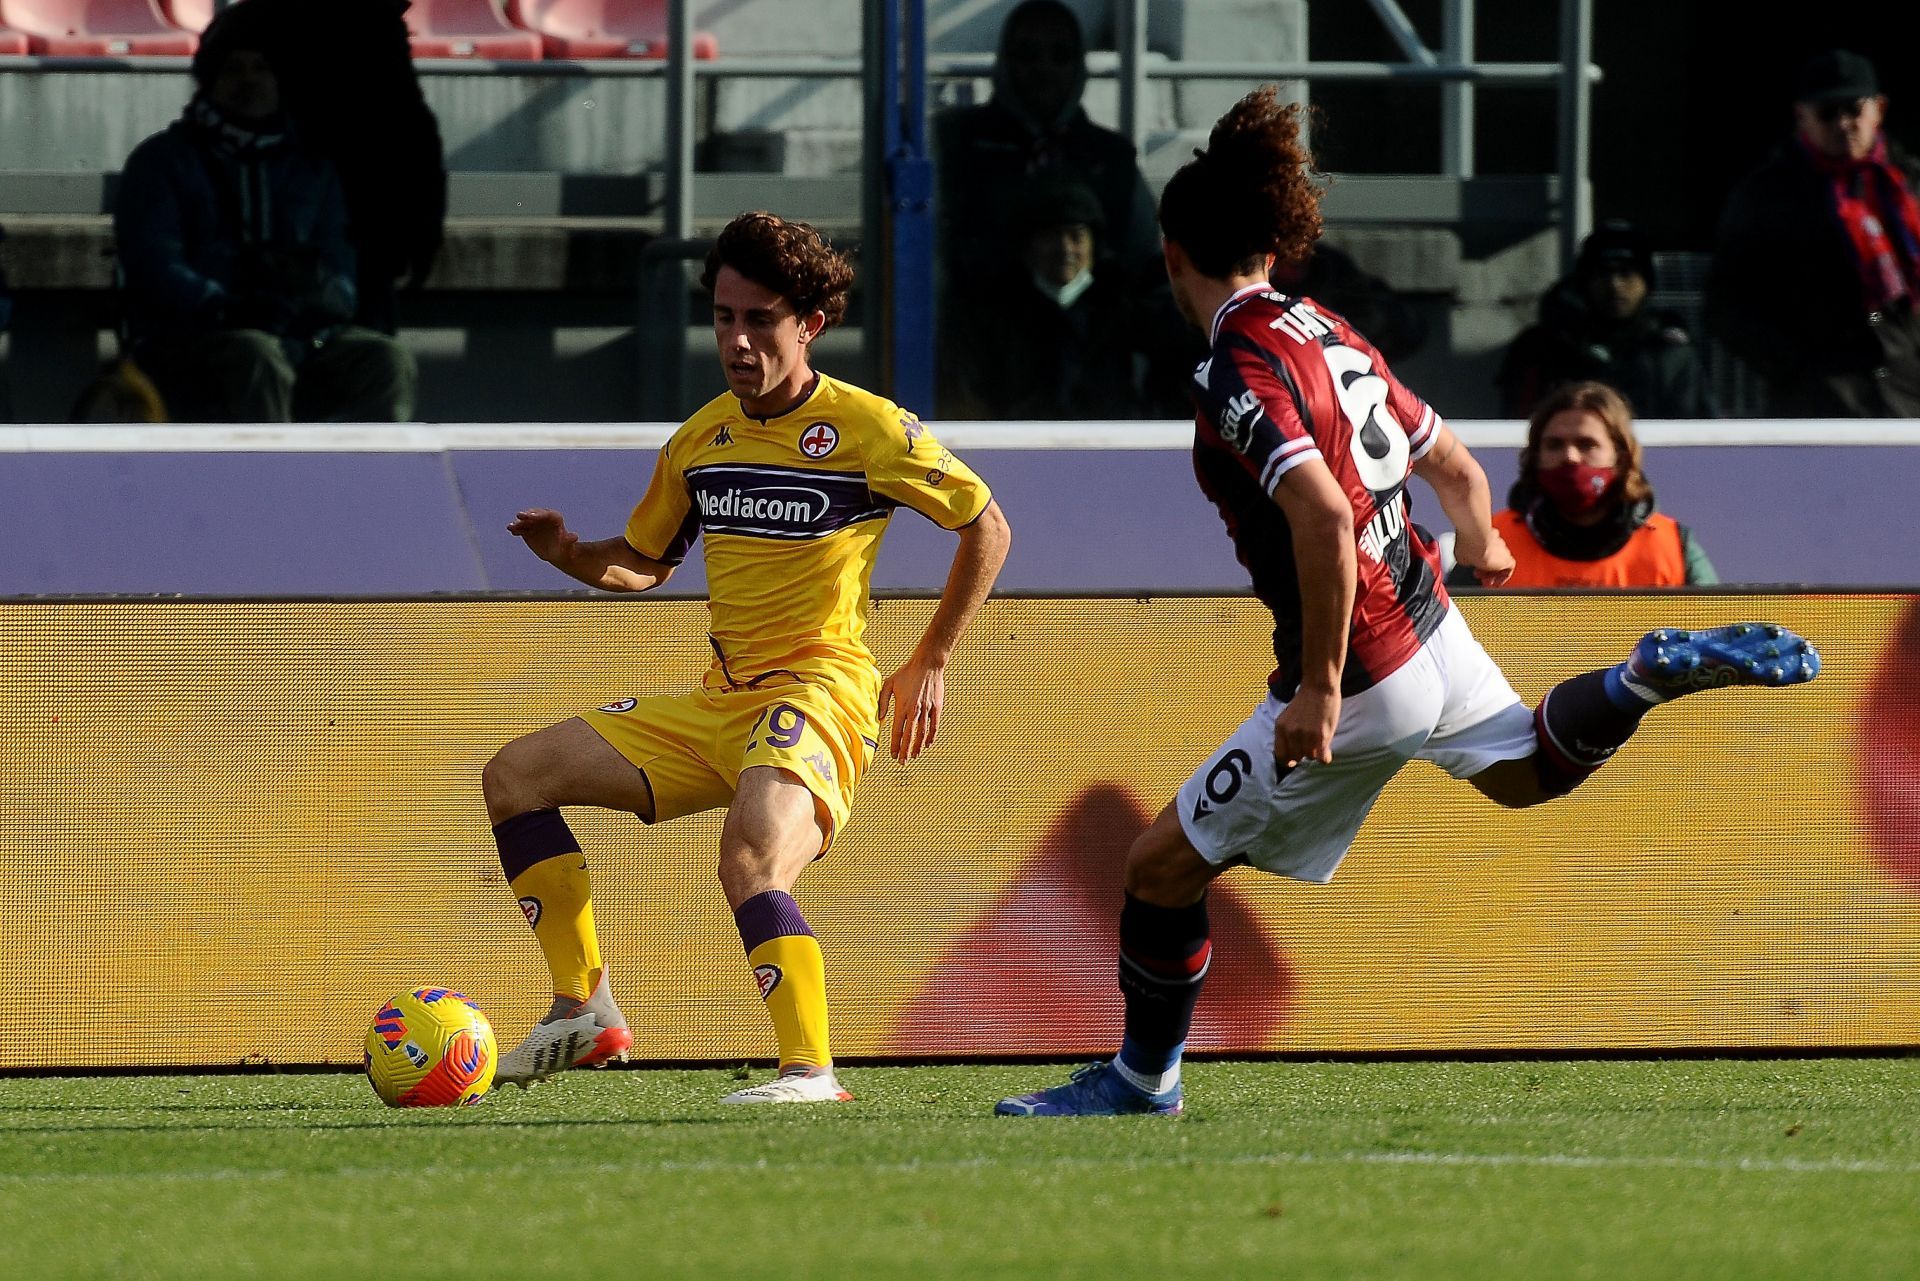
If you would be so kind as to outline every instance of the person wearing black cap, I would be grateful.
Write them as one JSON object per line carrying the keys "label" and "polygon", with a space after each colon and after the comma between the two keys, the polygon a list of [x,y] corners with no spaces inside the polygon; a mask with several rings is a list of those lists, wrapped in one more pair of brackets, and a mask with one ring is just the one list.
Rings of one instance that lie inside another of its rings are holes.
{"label": "person wearing black cap", "polygon": [[1502,391],[1505,411],[1513,417],[1528,418],[1545,395],[1564,384],[1590,380],[1603,382],[1622,392],[1646,418],[1690,418],[1715,416],[1696,350],[1680,316],[1646,306],[1653,278],[1652,250],[1645,236],[1626,221],[1608,221],[1583,241],[1573,272],[1555,284],[1540,301],[1540,322],[1525,330],[1511,343],[1496,379]]}
{"label": "person wearing black cap", "polygon": [[1191,411],[1184,387],[1196,362],[1188,336],[1159,323],[1162,315],[1126,283],[1112,260],[1101,252],[1106,228],[1104,212],[1095,194],[1081,183],[1044,177],[1018,188],[1009,199],[1009,230],[1013,247],[1008,259],[953,289],[954,337],[943,346],[940,368],[942,414],[1012,420],[1128,419],[1184,416]]}
{"label": "person wearing black cap", "polygon": [[1920,417],[1920,207],[1915,200],[1916,161],[1883,132],[1886,104],[1872,63],[1857,53],[1832,49],[1804,63],[1795,79],[1795,134],[1735,188],[1722,215],[1707,291],[1707,320],[1713,333],[1767,382],[1770,413],[1798,417]]}
{"label": "person wearing black cap", "polygon": [[137,145],[124,166],[113,218],[131,357],[158,387],[174,421],[404,421],[411,417],[416,374],[412,358],[390,336],[349,325],[357,307],[356,264],[340,182],[332,166],[302,145],[282,108],[273,15],[265,0],[243,0],[220,13],[204,34],[191,66],[197,89],[178,122]]}

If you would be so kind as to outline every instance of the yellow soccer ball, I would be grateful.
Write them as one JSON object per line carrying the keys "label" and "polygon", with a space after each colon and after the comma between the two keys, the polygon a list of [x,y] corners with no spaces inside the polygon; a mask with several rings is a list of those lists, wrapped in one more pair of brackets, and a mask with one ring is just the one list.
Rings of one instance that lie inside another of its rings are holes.
{"label": "yellow soccer ball", "polygon": [[428,987],[407,992],[390,999],[376,1015],[365,1041],[365,1071],[374,1090],[389,1107],[456,1106],[478,1102],[492,1086],[498,1053],[490,1024],[474,1002],[452,989]]}

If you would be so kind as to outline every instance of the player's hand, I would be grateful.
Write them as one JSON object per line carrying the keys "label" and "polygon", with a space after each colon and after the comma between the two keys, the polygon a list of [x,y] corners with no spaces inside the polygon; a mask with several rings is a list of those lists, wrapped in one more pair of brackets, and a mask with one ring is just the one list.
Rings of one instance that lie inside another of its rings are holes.
{"label": "player's hand", "polygon": [[578,541],[578,535],[566,528],[563,516],[556,511],[540,508],[521,510],[507,526],[508,532],[523,539],[532,551],[544,561],[557,564],[569,557]]}
{"label": "player's hand", "polygon": [[1487,546],[1483,554],[1472,563],[1479,583],[1486,587],[1499,587],[1505,585],[1511,577],[1516,567],[1516,561],[1511,551],[1500,534],[1496,531],[1491,533]]}
{"label": "player's hand", "polygon": [[1310,690],[1302,688],[1288,703],[1276,720],[1274,753],[1276,760],[1283,768],[1291,769],[1305,761],[1332,762],[1331,744],[1339,714],[1341,699],[1338,690]]}
{"label": "player's hand", "polygon": [[883,683],[878,704],[878,717],[884,721],[891,706],[895,712],[889,751],[895,760],[904,762],[913,760],[932,742],[937,732],[944,696],[944,663],[925,659],[917,651],[907,662]]}

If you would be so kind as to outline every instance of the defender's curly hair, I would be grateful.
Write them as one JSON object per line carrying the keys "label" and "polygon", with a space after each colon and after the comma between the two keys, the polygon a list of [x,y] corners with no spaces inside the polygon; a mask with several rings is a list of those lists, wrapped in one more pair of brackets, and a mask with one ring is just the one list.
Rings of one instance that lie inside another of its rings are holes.
{"label": "defender's curly hair", "polygon": [[788,221],[764,210],[737,215],[722,231],[706,259],[700,282],[711,293],[721,267],[730,266],[749,280],[786,298],[802,318],[817,310],[825,313],[827,329],[843,320],[854,272],[850,262],[813,227],[805,222]]}
{"label": "defender's curly hair", "polygon": [[1515,489],[1538,489],[1539,453],[1547,424],[1557,415],[1570,409],[1594,414],[1602,421],[1614,446],[1621,478],[1619,492],[1622,502],[1630,507],[1650,497],[1653,490],[1644,470],[1644,451],[1633,429],[1633,408],[1624,395],[1614,388],[1598,381],[1581,381],[1561,385],[1539,402],[1529,419],[1526,443],[1521,451]]}
{"label": "defender's curly hair", "polygon": [[1299,103],[1282,103],[1271,84],[1249,93],[1215,123],[1206,148],[1176,172],[1163,191],[1158,216],[1165,238],[1180,245],[1200,273],[1215,278],[1260,271],[1264,255],[1271,253],[1282,263],[1305,261],[1322,230],[1320,176],[1300,133],[1310,115]]}

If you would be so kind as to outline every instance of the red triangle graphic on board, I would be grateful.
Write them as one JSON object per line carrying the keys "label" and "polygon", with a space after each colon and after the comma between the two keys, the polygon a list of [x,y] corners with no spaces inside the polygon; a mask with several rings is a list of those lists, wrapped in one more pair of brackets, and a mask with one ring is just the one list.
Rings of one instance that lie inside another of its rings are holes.
{"label": "red triangle graphic on board", "polygon": [[[1151,819],[1135,796],[1115,784],[1097,784],[1083,791],[1059,814],[992,907],[944,952],[886,1040],[890,1052],[915,1055],[1093,1055],[1113,1052],[1121,1036],[1121,1001],[1115,977],[1124,862],[1130,843]],[[1242,892],[1224,879],[1215,883],[1208,900],[1214,947],[1211,968],[1188,1043],[1190,1050],[1250,1052],[1267,1049],[1293,1003],[1294,977],[1282,951],[1247,908]]]}

